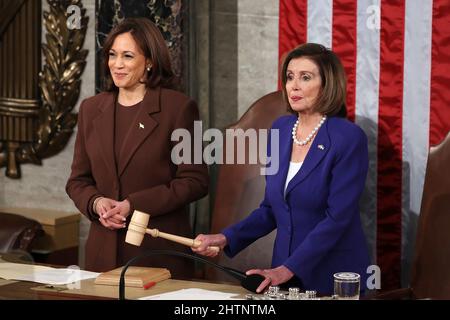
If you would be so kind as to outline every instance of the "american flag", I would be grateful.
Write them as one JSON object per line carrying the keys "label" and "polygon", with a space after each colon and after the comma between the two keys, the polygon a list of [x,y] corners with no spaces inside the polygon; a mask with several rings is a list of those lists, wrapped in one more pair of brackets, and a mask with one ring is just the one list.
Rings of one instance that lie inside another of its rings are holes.
{"label": "american flag", "polygon": [[407,285],[413,254],[417,222],[420,209],[426,164],[429,147],[437,144],[443,139],[450,129],[450,0],[445,0],[279,0],[279,55],[281,59],[286,52],[304,42],[320,43],[330,48],[338,54],[346,70],[348,81],[348,92],[347,103],[349,118],[364,129],[369,139],[370,166],[365,191],[361,201],[361,214],[373,261],[381,270],[381,289],[385,290]]}

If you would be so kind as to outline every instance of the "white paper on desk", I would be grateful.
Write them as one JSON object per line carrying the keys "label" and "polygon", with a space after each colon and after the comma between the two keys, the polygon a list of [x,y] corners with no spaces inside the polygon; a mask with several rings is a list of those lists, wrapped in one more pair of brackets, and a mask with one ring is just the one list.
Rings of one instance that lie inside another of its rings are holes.
{"label": "white paper on desk", "polygon": [[3,262],[0,265],[0,278],[8,280],[20,280],[19,278],[38,272],[51,270],[52,268],[43,266],[28,264],[23,264]]}
{"label": "white paper on desk", "polygon": [[10,280],[16,280],[29,281],[46,284],[59,285],[69,284],[86,279],[95,278],[100,274],[98,273],[90,272],[77,269],[65,268],[60,269],[33,265],[9,263],[0,263],[0,277]]}
{"label": "white paper on desk", "polygon": [[218,300],[237,299],[232,297],[236,297],[239,294],[207,290],[198,288],[191,288],[187,289],[183,289],[175,291],[163,293],[155,295],[140,298],[139,300]]}
{"label": "white paper on desk", "polygon": [[52,269],[54,270],[43,271],[37,272],[31,275],[24,277],[20,280],[30,281],[39,283],[57,285],[62,285],[69,284],[83,280],[92,278],[96,278],[100,273],[96,273],[82,270],[74,269]]}

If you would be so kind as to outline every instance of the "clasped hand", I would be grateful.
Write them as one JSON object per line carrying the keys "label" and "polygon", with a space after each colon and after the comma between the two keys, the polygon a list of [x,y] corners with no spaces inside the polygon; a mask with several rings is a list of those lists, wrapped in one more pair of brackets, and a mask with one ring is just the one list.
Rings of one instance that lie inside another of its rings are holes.
{"label": "clasped hand", "polygon": [[128,200],[118,201],[108,198],[103,197],[97,201],[96,206],[96,211],[99,216],[99,220],[102,225],[107,228],[113,230],[121,229],[126,227],[126,218],[130,212],[130,204]]}

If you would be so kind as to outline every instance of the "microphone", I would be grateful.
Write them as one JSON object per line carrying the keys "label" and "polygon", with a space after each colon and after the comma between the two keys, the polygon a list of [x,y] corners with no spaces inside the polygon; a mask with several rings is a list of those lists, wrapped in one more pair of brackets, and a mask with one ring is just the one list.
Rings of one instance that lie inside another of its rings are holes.
{"label": "microphone", "polygon": [[265,278],[261,275],[257,274],[247,275],[242,272],[232,268],[226,267],[205,259],[199,256],[181,252],[169,250],[147,250],[146,252],[140,255],[133,258],[126,263],[121,272],[119,284],[119,300],[125,300],[125,274],[127,269],[136,261],[142,258],[151,256],[156,255],[166,255],[177,256],[201,262],[221,270],[236,279],[240,282],[241,286],[249,291],[256,293],[256,290]]}

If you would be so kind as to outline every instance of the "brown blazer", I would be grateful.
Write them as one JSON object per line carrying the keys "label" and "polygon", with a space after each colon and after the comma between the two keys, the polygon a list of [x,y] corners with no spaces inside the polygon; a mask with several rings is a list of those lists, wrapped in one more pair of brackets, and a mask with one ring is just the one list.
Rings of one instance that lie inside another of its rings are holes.
{"label": "brown blazer", "polygon": [[[180,92],[157,87],[148,90],[140,107],[135,123],[130,124],[130,130],[125,140],[116,166],[114,154],[114,107],[117,95],[111,92],[101,93],[82,102],[78,118],[78,130],[73,155],[72,171],[66,186],[66,191],[79,210],[92,221],[86,246],[86,269],[100,272],[109,270],[125,264],[128,260],[142,252],[144,248],[167,249],[190,252],[190,249],[163,239],[145,236],[141,248],[124,243],[126,229],[112,231],[102,226],[92,208],[93,200],[100,195],[118,200],[129,199],[132,208],[151,214],[149,226],[166,232],[188,237],[192,237],[189,217],[188,204],[206,195],[208,190],[208,172],[206,164],[187,164],[175,165],[171,160],[171,151],[176,142],[171,142],[171,135],[174,129],[185,128],[193,133],[194,121],[199,119],[196,103]],[[168,268],[174,277],[193,277],[193,262],[182,258],[163,256],[153,256],[142,260],[138,264],[143,265]]]}

